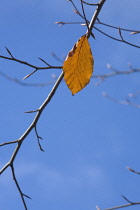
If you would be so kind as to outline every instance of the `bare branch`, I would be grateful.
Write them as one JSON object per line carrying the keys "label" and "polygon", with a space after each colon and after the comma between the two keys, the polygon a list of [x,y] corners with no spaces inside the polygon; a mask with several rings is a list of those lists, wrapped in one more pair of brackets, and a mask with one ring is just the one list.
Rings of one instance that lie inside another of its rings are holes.
{"label": "bare branch", "polygon": [[106,33],[94,26],[94,30],[95,29],[104,35],[116,41],[118,41],[129,45],[137,48],[140,48],[140,46],[136,45],[126,41],[127,40],[122,39],[124,40],[116,38]]}
{"label": "bare branch", "polygon": [[[136,34],[140,33],[140,31],[135,30],[131,29],[122,28],[122,27],[115,26],[105,23],[102,22],[97,18],[98,21],[95,22],[95,24],[101,25],[111,28],[118,30],[119,28],[121,31],[132,32],[130,33],[128,34]],[[59,24],[61,26],[67,24],[75,24],[86,25],[84,21],[82,22],[71,22],[57,21],[59,22],[55,22],[55,24]],[[98,5],[99,4],[95,5],[98,6]],[[83,19],[85,18],[83,17],[82,17]],[[89,22],[87,19],[88,23],[89,23]]]}
{"label": "bare branch", "polygon": [[[25,196],[20,189],[19,185],[16,179],[14,169],[13,167],[14,161],[17,155],[24,140],[32,130],[32,129],[36,127],[38,121],[44,109],[51,100],[55,93],[59,85],[63,78],[63,71],[60,75],[60,76],[56,82],[50,93],[46,99],[43,103],[39,108],[35,117],[30,125],[24,133],[17,141],[18,143],[11,157],[11,158],[7,164],[5,164],[5,165],[0,171],[0,175],[10,166],[12,171],[13,177],[17,187],[22,199],[25,209],[27,209],[26,202],[25,204],[24,196]],[[26,197],[28,197],[27,195]]]}
{"label": "bare branch", "polygon": [[48,66],[51,67],[51,65],[46,62],[46,61],[39,57],[38,57],[40,60]]}
{"label": "bare branch", "polygon": [[[17,59],[14,57],[9,57],[0,55],[0,58],[8,60],[14,61],[18,63],[20,63],[35,69],[39,70],[54,69],[62,69],[62,66],[52,66],[50,65],[46,67],[42,67],[36,66],[25,61]],[[10,50],[9,52],[11,53]]]}
{"label": "bare branch", "polygon": [[11,144],[18,143],[18,140],[14,140],[16,141],[7,142],[0,144],[0,147],[3,146]]}
{"label": "bare branch", "polygon": [[[100,24],[108,27],[113,28],[118,30],[119,27],[121,31],[133,32],[134,34],[134,32],[138,33],[140,32],[132,29],[128,29],[120,27],[115,26],[101,22],[98,18],[98,22],[96,22],[96,24]],[[131,33],[130,32],[130,34],[131,34]]]}
{"label": "bare branch", "polygon": [[[55,94],[55,93],[61,82],[64,76],[63,70],[62,72],[57,80],[49,94],[45,100],[38,109],[34,111],[29,111],[32,112],[36,112],[36,114],[32,122],[27,129],[21,136],[18,140],[12,142],[12,141],[8,143],[4,143],[7,144],[17,143],[17,145],[9,161],[0,171],[0,175],[1,174],[10,166],[12,173],[14,181],[21,197],[25,209],[27,210],[26,202],[24,197],[30,198],[30,197],[24,194],[21,189],[17,180],[14,169],[14,162],[21,147],[21,146],[25,139],[34,128],[36,130],[35,131],[40,149],[43,151],[40,142],[41,137],[38,135],[37,130],[37,124],[39,120],[42,113]],[[121,39],[117,39],[109,35],[94,27],[94,26],[102,7],[106,0],[100,0],[98,4],[96,5],[97,7],[90,22],[88,26],[87,34],[87,38],[89,38],[91,34],[92,36],[92,31],[93,27],[101,33],[115,40],[123,42],[132,46],[140,48],[140,46],[135,45],[128,42],[124,40],[121,33],[121,29],[119,29],[119,32]],[[11,57],[8,57],[0,55],[0,58],[15,61],[15,62],[23,64],[32,68],[36,70],[29,74],[29,76],[31,75],[38,70],[53,69],[62,69],[62,66],[52,66],[45,61],[43,59],[39,58],[42,62],[46,64],[48,66],[43,67],[39,67],[31,64],[25,61],[20,60],[13,57],[10,51],[7,49],[8,52]],[[129,71],[125,71],[125,73],[120,71],[115,71],[107,75],[94,75],[93,78],[106,78],[122,74],[128,74],[140,71],[140,70],[130,69]],[[135,203],[130,202],[127,198],[123,196],[124,199],[130,203],[123,205],[110,208],[103,210],[110,210],[117,209],[140,204],[140,202]],[[84,17],[81,15],[72,0],[69,1],[73,4],[73,5],[76,11],[81,17],[85,19],[86,23],[88,23],[86,16],[84,12],[84,8],[83,11]],[[132,105],[132,103],[128,99],[127,103]],[[5,145],[4,144],[3,142],[1,146]],[[108,97],[108,95],[105,96]],[[27,75],[26,78],[28,77]]]}

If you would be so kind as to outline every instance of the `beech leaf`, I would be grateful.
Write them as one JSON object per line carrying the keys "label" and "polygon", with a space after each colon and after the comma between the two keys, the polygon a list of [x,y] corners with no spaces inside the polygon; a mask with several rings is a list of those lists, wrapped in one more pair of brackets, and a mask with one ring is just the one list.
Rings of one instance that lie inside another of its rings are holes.
{"label": "beech leaf", "polygon": [[92,75],[94,63],[94,61],[89,43],[86,35],[83,35],[76,43],[73,47],[71,51],[69,52],[63,65],[64,79],[68,87],[71,91],[73,95],[78,92],[82,90],[90,81],[90,79]]}

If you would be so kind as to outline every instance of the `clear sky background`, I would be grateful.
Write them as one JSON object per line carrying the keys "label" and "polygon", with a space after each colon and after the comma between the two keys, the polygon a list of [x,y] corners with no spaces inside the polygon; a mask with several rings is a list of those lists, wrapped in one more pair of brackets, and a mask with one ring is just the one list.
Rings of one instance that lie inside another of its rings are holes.
{"label": "clear sky background", "polygon": [[[32,200],[26,199],[29,210],[94,210],[96,205],[103,209],[127,203],[121,196],[122,194],[134,202],[140,201],[139,176],[130,172],[125,168],[128,166],[138,171],[140,170],[139,163],[140,134],[139,127],[140,120],[139,109],[132,106],[118,104],[111,101],[102,96],[102,92],[106,92],[115,99],[124,100],[129,94],[140,90],[139,73],[128,75],[122,75],[107,79],[98,86],[94,84],[100,80],[91,79],[89,86],[88,84],[84,90],[73,96],[63,81],[59,87],[54,97],[43,113],[37,126],[38,132],[43,139],[41,142],[45,152],[41,152],[38,147],[36,137],[34,131],[29,135],[24,142],[15,162],[15,171],[20,185],[23,192],[31,197]],[[0,13],[0,54],[8,56],[5,46],[9,49],[16,58],[23,60],[38,66],[45,66],[37,57],[40,57],[52,65],[62,65],[62,63],[55,59],[52,53],[55,53],[62,61],[73,45],[86,31],[86,27],[79,25],[65,25],[61,27],[53,23],[60,21],[82,21],[80,17],[73,12],[73,7],[70,2],[63,0],[1,0]],[[50,92],[52,85],[48,85],[44,87],[35,87],[23,86],[7,80],[0,75],[0,142],[16,140],[23,134],[34,118],[34,114],[26,114],[23,112],[37,109],[42,103]],[[107,64],[111,64],[115,68],[119,70],[128,70],[129,63],[135,68],[140,68],[140,53],[138,49],[119,42],[114,41],[94,30],[93,31],[97,40],[90,38],[90,42],[95,61],[94,74],[103,74],[111,72],[107,68]],[[99,16],[100,20],[106,23],[122,27],[136,30],[140,30],[139,23],[140,15],[139,11],[140,5],[140,0],[107,0]],[[12,177],[10,169],[8,169],[0,176],[0,210],[23,210],[24,208]],[[8,75],[21,81],[23,77],[30,73],[34,69],[11,61],[0,59],[0,71]],[[62,70],[39,71],[23,82],[26,83],[45,83],[53,80],[52,75],[58,76]],[[9,159],[16,145],[9,145],[4,147],[0,148],[0,166],[2,167]],[[124,32],[123,35],[127,40],[136,44],[140,45],[140,38],[139,34],[130,36],[128,32]],[[85,6],[87,17],[90,20],[94,11],[94,7]],[[108,32],[115,37],[119,37],[118,32],[104,27],[104,31]],[[134,206],[129,209],[138,210],[140,206]],[[74,0],[80,10],[79,0]],[[138,97],[132,101],[139,103]],[[90,4],[96,1],[89,0]]]}

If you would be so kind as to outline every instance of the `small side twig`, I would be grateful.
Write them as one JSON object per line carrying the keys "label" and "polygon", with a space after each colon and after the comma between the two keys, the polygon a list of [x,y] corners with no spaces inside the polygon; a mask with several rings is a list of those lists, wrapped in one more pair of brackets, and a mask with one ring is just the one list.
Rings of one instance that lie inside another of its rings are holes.
{"label": "small side twig", "polygon": [[134,203],[132,202],[127,198],[123,195],[122,196],[124,199],[125,200],[129,203],[132,204]]}
{"label": "small side twig", "polygon": [[104,209],[102,209],[97,206],[96,207],[97,210],[114,210],[128,207],[138,205],[140,205],[140,202],[132,202],[126,198],[126,197],[122,195],[122,197],[129,203],[127,204],[117,206]]}
{"label": "small side twig", "polygon": [[137,48],[140,48],[140,46],[138,45],[136,45],[123,39],[124,40],[116,38],[106,33],[94,26],[94,30],[95,29],[99,32],[108,37],[116,41],[118,41],[129,45]]}
{"label": "small side twig", "polygon": [[35,131],[38,142],[38,143],[40,150],[44,152],[44,150],[41,145],[40,140],[40,139],[44,139],[43,138],[39,136],[37,130],[36,125],[35,127]]}
{"label": "small side twig", "polygon": [[38,57],[40,60],[48,66],[50,67],[52,66],[43,59],[39,57]]}
{"label": "small side twig", "polygon": [[13,141],[7,142],[0,144],[0,147],[11,144],[19,143],[17,142],[20,140],[17,140]]}
{"label": "small side twig", "polygon": [[5,47],[7,51],[11,57],[12,58],[14,59],[14,57],[10,51],[7,47]]}
{"label": "small side twig", "polygon": [[[7,47],[6,49],[10,55],[10,57],[5,56],[1,55],[0,54],[0,58],[13,61],[19,63],[23,64],[24,65],[28,66],[34,69],[36,70],[34,71],[40,70],[55,69],[62,69],[62,66],[52,66],[49,64],[46,65],[48,66],[42,67],[34,65],[22,60],[18,59],[14,57],[13,56],[9,49]],[[31,74],[33,74],[32,72]]]}

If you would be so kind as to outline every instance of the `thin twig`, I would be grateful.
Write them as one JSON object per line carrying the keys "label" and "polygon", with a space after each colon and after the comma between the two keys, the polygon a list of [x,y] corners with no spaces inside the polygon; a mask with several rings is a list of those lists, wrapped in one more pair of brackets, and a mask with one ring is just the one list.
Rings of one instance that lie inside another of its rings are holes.
{"label": "thin twig", "polygon": [[115,26],[101,22],[99,19],[97,23],[96,21],[96,24],[99,24],[112,28],[119,30],[117,29],[120,28],[120,30],[130,32],[140,32],[136,30],[128,29],[124,28]]}
{"label": "thin twig", "polygon": [[[122,31],[131,32],[133,32],[129,34],[135,34],[140,33],[140,31],[136,30],[128,29],[116,26],[111,25],[106,23],[104,23],[100,21],[96,21],[95,24],[101,25],[111,28],[116,29],[116,30],[120,29]],[[82,22],[71,22],[57,21],[59,22],[55,22],[55,24],[59,24],[61,26],[67,24],[77,24],[86,25],[84,21]],[[83,19],[85,18],[81,15]],[[99,4],[95,5],[98,6],[98,5]],[[89,22],[87,19],[88,23],[89,23]]]}
{"label": "thin twig", "polygon": [[124,100],[118,100],[115,98],[109,95],[108,93],[104,92],[101,94],[108,99],[116,103],[126,105],[130,105],[139,109],[140,109],[140,104],[133,103],[129,98],[127,98]]}
{"label": "thin twig", "polygon": [[116,41],[118,41],[129,45],[137,48],[140,48],[140,46],[136,45],[126,41],[126,40],[119,39],[112,36],[106,33],[94,26],[94,30],[95,29],[104,35]]}
{"label": "thin twig", "polygon": [[35,132],[37,137],[38,143],[40,150],[44,152],[44,150],[41,145],[40,140],[41,139],[43,138],[39,136],[37,130],[36,125],[35,127]]}
{"label": "thin twig", "polygon": [[22,80],[25,80],[26,79],[35,73],[38,69],[36,69],[29,74],[25,76]]}
{"label": "thin twig", "polygon": [[25,61],[24,61],[17,59],[14,57],[10,58],[12,57],[10,57],[0,55],[0,58],[8,60],[14,61],[18,63],[20,63],[35,69],[39,70],[54,69],[62,69],[62,66],[52,66],[42,67],[36,66]]}
{"label": "thin twig", "polygon": [[93,4],[86,2],[82,0],[83,3],[90,6],[98,6],[98,4]]}
{"label": "thin twig", "polygon": [[88,21],[86,17],[85,10],[84,9],[83,2],[84,1],[80,0],[83,14],[86,25],[88,30],[89,30]]}
{"label": "thin twig", "polygon": [[136,205],[140,205],[140,202],[134,202],[136,203],[131,203],[122,205],[109,208],[103,209],[102,209],[98,207],[97,206],[97,210],[99,209],[102,210],[112,210],[124,208]]}
{"label": "thin twig", "polygon": [[134,203],[132,202],[127,198],[123,195],[122,196],[124,199],[125,200],[129,203],[132,204]]}
{"label": "thin twig", "polygon": [[7,142],[0,144],[0,147],[11,144],[18,143],[19,140],[14,140],[16,141]]}

